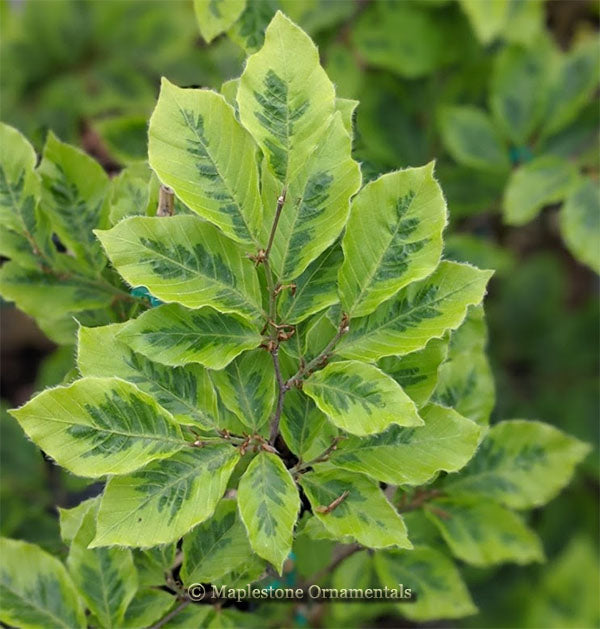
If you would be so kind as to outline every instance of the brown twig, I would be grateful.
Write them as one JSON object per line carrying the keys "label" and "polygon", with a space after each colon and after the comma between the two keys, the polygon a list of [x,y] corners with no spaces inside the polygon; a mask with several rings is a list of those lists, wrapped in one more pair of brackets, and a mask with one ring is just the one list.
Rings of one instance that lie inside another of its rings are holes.
{"label": "brown twig", "polygon": [[316,507],[316,512],[323,514],[327,514],[332,512],[336,508],[347,498],[351,491],[346,490],[338,497],[329,504],[330,505]]}
{"label": "brown twig", "polygon": [[297,372],[287,381],[288,388],[300,386],[303,378],[310,375],[316,369],[325,364],[332,354],[335,347],[344,334],[349,331],[349,317],[344,313],[341,320],[336,334],[319,355],[304,365],[301,365]]}
{"label": "brown twig", "polygon": [[158,217],[169,217],[174,215],[174,201],[175,197],[174,192],[171,188],[165,185],[161,185],[159,189],[159,197],[156,215]]}
{"label": "brown twig", "polygon": [[285,201],[287,192],[287,186],[284,186],[281,195],[278,197],[277,202],[276,210],[270,234],[266,250],[265,249],[264,257],[265,261],[268,261],[269,255],[271,250],[275,235],[278,224]]}
{"label": "brown twig", "polygon": [[290,469],[290,474],[297,474],[301,471],[312,466],[314,464],[328,460],[331,453],[337,449],[337,444],[345,437],[341,436],[336,436],[328,447],[316,457],[307,462],[299,461],[294,467]]}

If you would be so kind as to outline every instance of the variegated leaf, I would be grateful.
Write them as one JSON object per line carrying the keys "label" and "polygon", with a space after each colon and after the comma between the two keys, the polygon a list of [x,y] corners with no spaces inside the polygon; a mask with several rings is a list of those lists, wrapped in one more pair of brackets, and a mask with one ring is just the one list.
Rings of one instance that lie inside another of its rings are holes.
{"label": "variegated leaf", "polygon": [[303,391],[314,400],[319,409],[339,428],[356,435],[366,435],[382,432],[392,423],[407,426],[419,426],[423,423],[412,400],[408,397],[394,379],[384,373],[373,365],[356,361],[342,361],[333,363],[311,375],[304,384]]}
{"label": "variegated leaf", "polygon": [[322,254],[308,266],[302,274],[294,280],[294,290],[283,290],[278,303],[278,308],[281,320],[288,324],[297,324],[312,315],[338,302],[337,287],[337,278],[338,270],[343,258],[341,248],[335,245]]}
{"label": "variegated leaf", "polygon": [[398,546],[402,548],[413,548],[407,536],[406,527],[401,517],[387,500],[376,482],[360,474],[332,468],[318,469],[302,475],[299,481],[311,504],[314,516],[323,524],[328,531],[340,539],[350,536],[363,545],[370,548],[383,548],[391,546]]}
{"label": "variegated leaf", "polygon": [[62,563],[36,545],[22,541],[0,538],[0,554],[2,558],[2,566],[0,570],[0,620],[7,625],[28,629],[84,629],[87,625],[84,609],[81,600],[69,575]]}
{"label": "variegated leaf", "polygon": [[101,378],[87,377],[68,386],[45,390],[19,409],[11,411],[29,437],[43,450],[61,465],[75,474],[88,477],[98,477],[107,474],[122,474],[130,472],[153,460],[167,457],[181,449],[185,445],[179,427],[175,424],[171,415],[163,409],[149,396],[133,385],[117,378]]}
{"label": "variegated leaf", "polygon": [[448,341],[444,339],[432,339],[423,349],[401,356],[391,356],[381,359],[377,364],[379,368],[394,379],[419,408],[426,404],[434,391],[438,380],[438,372],[447,355],[448,347]]}
{"label": "variegated leaf", "polygon": [[219,93],[207,90],[178,88],[163,78],[158,102],[150,121],[149,132],[149,162],[161,181],[171,187],[182,201],[201,216],[215,224],[228,236],[238,242],[250,245],[255,241],[261,224],[261,205],[258,184],[258,170],[256,160],[256,147],[251,137],[236,119],[232,108]]}
{"label": "variegated leaf", "polygon": [[369,314],[404,286],[429,275],[438,264],[442,249],[442,232],[446,223],[446,204],[441,190],[433,175],[433,162],[423,167],[408,169],[387,174],[366,185],[353,201],[349,220],[342,243],[345,258],[339,273],[339,286],[342,308],[351,318]]}
{"label": "variegated leaf", "polygon": [[42,208],[50,219],[54,230],[66,247],[88,266],[95,270],[102,269],[106,263],[105,257],[93,234],[93,229],[97,228],[104,229],[108,224],[108,203],[109,181],[108,177],[98,162],[79,149],[59,141],[51,131],[45,145],[41,164],[38,169],[42,179]]}
{"label": "variegated leaf", "polygon": [[172,368],[153,361],[133,351],[118,339],[118,334],[128,323],[122,323],[92,328],[80,327],[78,334],[77,365],[82,376],[100,376],[109,373],[135,384],[139,389],[149,394],[162,406],[172,414],[178,423],[193,425],[207,430],[232,427],[220,423],[217,395],[208,370],[198,365],[189,365]]}
{"label": "variegated leaf", "polygon": [[333,85],[320,65],[318,51],[308,35],[278,11],[266,30],[264,44],[260,51],[249,57],[240,81],[237,97],[241,122],[250,132],[267,158],[269,168],[282,184],[291,182],[297,172],[309,158],[316,144],[327,127],[335,105],[335,94]]}
{"label": "variegated leaf", "polygon": [[487,566],[508,561],[522,565],[536,561],[540,562],[544,560],[544,553],[540,539],[523,521],[519,515],[494,502],[476,497],[450,497],[437,499],[425,506],[425,513],[438,529],[454,556],[468,563],[478,566]]}
{"label": "variegated leaf", "polygon": [[37,159],[34,148],[18,130],[0,122],[0,145],[3,149],[0,153],[0,253],[16,261],[22,266],[33,270],[38,269],[40,262],[45,259],[46,263],[51,256],[53,246],[50,242],[50,230],[41,219],[38,204],[40,193],[40,178],[35,169]]}
{"label": "variegated leaf", "polygon": [[344,357],[365,360],[377,360],[385,356],[406,354],[422,348],[433,338],[441,338],[446,331],[456,328],[464,319],[468,306],[480,303],[485,293],[487,283],[493,272],[480,270],[469,265],[443,261],[429,278],[411,284],[371,314],[351,321],[349,333],[344,336],[338,346],[338,353]]}
{"label": "variegated leaf", "polygon": [[191,363],[199,363],[211,369],[221,369],[227,365],[238,355],[244,351],[256,348],[262,341],[259,329],[237,315],[220,313],[208,307],[197,310],[190,310],[177,304],[166,304],[148,311],[129,323],[119,332],[119,338],[134,350],[165,365],[182,366]]}
{"label": "variegated leaf", "polygon": [[425,423],[423,427],[403,428],[394,425],[383,433],[366,438],[351,437],[341,442],[331,458],[332,464],[349,470],[366,474],[380,481],[395,485],[419,485],[427,482],[439,471],[455,472],[465,466],[476,450],[481,430],[475,423],[463,417],[454,411],[431,403],[419,411]]}
{"label": "variegated leaf", "polygon": [[454,563],[442,553],[427,546],[416,546],[412,551],[388,551],[376,553],[374,561],[381,586],[397,588],[399,583],[410,584],[415,600],[407,604],[398,604],[396,608],[398,612],[410,619],[423,622],[449,618],[459,618],[474,614],[477,610],[459,571]]}
{"label": "variegated leaf", "polygon": [[218,502],[223,496],[230,476],[239,458],[239,452],[228,444],[209,444],[198,448],[188,448],[163,461],[153,463],[129,476],[112,477],[108,482],[98,512],[97,531],[91,547],[106,546],[116,544],[127,546],[148,547],[175,541],[199,523],[211,517]]}
{"label": "variegated leaf", "polygon": [[237,358],[224,369],[213,373],[212,378],[226,407],[237,416],[239,420],[254,431],[258,431],[269,418],[275,399],[275,383],[272,360],[268,352],[260,349],[247,352]]}
{"label": "variegated leaf", "polygon": [[194,8],[200,31],[205,41],[209,43],[218,35],[222,33],[235,23],[246,6],[246,0],[194,0]]}
{"label": "variegated leaf", "polygon": [[257,318],[262,310],[257,276],[251,261],[247,260],[238,246],[222,234],[213,226],[193,216],[176,216],[167,219],[150,217],[133,217],[124,220],[110,230],[97,233],[114,265],[127,282],[134,286],[143,285],[155,296],[166,302],[175,302],[191,308],[208,305],[224,313],[234,312],[249,318]]}
{"label": "variegated leaf", "polygon": [[122,629],[140,629],[152,626],[167,614],[176,601],[175,597],[171,594],[160,589],[144,588],[139,589],[127,609],[121,625]]}
{"label": "variegated leaf", "polygon": [[102,627],[121,629],[126,609],[136,593],[138,586],[138,578],[130,549],[110,548],[88,549],[88,545],[94,537],[96,528],[96,508],[91,508],[84,517],[77,533],[71,543],[67,563],[71,575],[79,591],[87,606],[96,617]]}
{"label": "variegated leaf", "polygon": [[181,577],[184,584],[213,582],[246,563],[251,555],[251,548],[243,525],[237,512],[237,505],[234,500],[224,499],[218,505],[212,518],[196,527],[192,532],[185,536],[182,548],[184,558],[181,570]]}
{"label": "variegated leaf", "polygon": [[[344,127],[341,113],[335,113],[321,139],[294,176],[290,179],[271,254],[272,265],[281,282],[288,283],[304,272],[308,265],[338,238],[347,220],[350,209],[350,197],[360,189],[361,177],[359,165],[351,159],[351,139]],[[267,171],[263,176],[263,201],[265,208],[265,227],[271,224],[281,187]],[[264,238],[268,237],[265,228]]]}
{"label": "variegated leaf", "polygon": [[300,507],[300,500],[297,489],[291,476],[278,456],[265,452],[260,452],[249,465],[240,481],[238,491],[238,505],[241,517],[247,531],[252,548],[257,554],[273,564],[281,575],[284,562],[291,550],[294,527]]}
{"label": "variegated leaf", "polygon": [[443,490],[450,495],[469,494],[495,500],[511,508],[520,509],[530,508],[542,505],[554,497],[570,480],[576,465],[581,462],[590,451],[590,446],[564,433],[550,425],[535,421],[521,420],[509,420],[497,424],[490,429],[473,459],[457,476],[448,477]]}
{"label": "variegated leaf", "polygon": [[292,389],[285,396],[280,426],[280,430],[287,446],[299,457],[306,459],[314,443],[320,441],[321,434],[326,430],[327,420],[326,415],[318,409],[313,400],[299,391]]}

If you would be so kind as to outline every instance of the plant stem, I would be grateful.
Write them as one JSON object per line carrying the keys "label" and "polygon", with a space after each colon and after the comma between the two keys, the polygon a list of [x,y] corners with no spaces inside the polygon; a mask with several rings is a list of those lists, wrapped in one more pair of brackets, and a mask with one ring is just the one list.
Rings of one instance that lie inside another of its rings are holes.
{"label": "plant stem", "polygon": [[270,234],[269,239],[266,250],[264,255],[265,261],[268,261],[269,256],[278,224],[286,197],[287,189],[285,185],[279,198],[278,196],[276,210]]}
{"label": "plant stem", "polygon": [[323,452],[313,459],[307,462],[303,462],[299,461],[295,466],[290,469],[290,473],[294,475],[307,468],[317,463],[322,462],[328,460],[329,456],[337,447],[337,443],[345,437],[340,436],[336,436],[332,442]]}
{"label": "plant stem", "polygon": [[184,600],[184,601],[160,620],[156,624],[152,625],[151,629],[159,629],[169,622],[173,618],[186,608],[191,602],[190,600]]}
{"label": "plant stem", "polygon": [[336,334],[327,345],[320,354],[298,370],[286,383],[288,387],[297,386],[304,376],[309,375],[329,358],[333,350],[343,335],[349,331],[348,318],[346,314],[343,315]]}
{"label": "plant stem", "polygon": [[286,392],[289,388],[283,379],[281,372],[278,354],[279,348],[277,344],[271,352],[278,386],[278,395],[275,413],[271,422],[270,430],[269,443],[273,446],[279,432],[279,427],[283,406],[284,397]]}

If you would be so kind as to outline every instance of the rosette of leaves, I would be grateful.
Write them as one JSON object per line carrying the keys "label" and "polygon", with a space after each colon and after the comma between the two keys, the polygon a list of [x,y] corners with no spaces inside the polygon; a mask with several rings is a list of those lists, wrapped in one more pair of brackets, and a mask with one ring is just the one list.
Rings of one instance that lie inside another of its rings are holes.
{"label": "rosette of leaves", "polygon": [[[589,446],[541,422],[514,420],[487,427],[494,394],[485,355],[486,332],[481,304],[491,272],[442,259],[446,205],[431,164],[389,173],[362,187],[360,166],[351,158],[353,103],[337,98],[309,36],[281,13],[276,13],[267,30],[263,47],[248,58],[242,78],[227,86],[227,97],[209,90],[181,89],[165,80],[149,128],[149,162],[161,183],[170,187],[189,211],[171,216],[130,216],[95,232],[116,271],[131,286],[143,286],[163,304],[127,321],[79,328],[77,360],[80,380],[45,391],[12,413],[30,439],[59,464],[76,475],[106,481],[102,495],[60,513],[62,534],[69,548],[66,566],[37,547],[15,540],[3,540],[1,621],[21,627],[76,626],[249,626],[262,621],[286,625],[261,605],[250,614],[188,600],[184,589],[194,583],[238,585],[272,582],[272,570],[303,585],[329,579],[348,587],[411,586],[418,599],[410,604],[388,604],[384,610],[419,621],[470,615],[477,611],[452,556],[475,566],[543,560],[541,542],[527,525],[525,510],[542,505],[561,491]],[[356,618],[381,613],[382,606],[356,607]]]}

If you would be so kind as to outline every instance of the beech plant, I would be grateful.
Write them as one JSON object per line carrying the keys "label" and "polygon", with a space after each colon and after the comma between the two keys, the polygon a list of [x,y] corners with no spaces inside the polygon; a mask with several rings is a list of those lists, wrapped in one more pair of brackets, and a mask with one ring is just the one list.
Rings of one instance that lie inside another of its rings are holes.
{"label": "beech plant", "polygon": [[541,542],[527,524],[527,511],[545,504],[565,486],[589,447],[547,424],[519,419],[489,425],[495,389],[485,354],[486,332],[482,303],[492,272],[442,258],[447,209],[432,163],[389,173],[363,185],[360,165],[352,159],[352,117],[358,102],[337,98],[310,37],[280,12],[268,26],[263,46],[248,58],[241,78],[224,84],[223,94],[204,89],[181,89],[165,79],[149,127],[149,163],[130,167],[111,183],[96,162],[50,134],[39,167],[32,147],[14,128],[2,126],[1,253],[12,259],[0,270],[0,288],[60,343],[77,337],[77,374],[11,412],[33,443],[70,473],[104,483],[102,494],[60,512],[61,535],[69,550],[64,564],[32,543],[2,539],[0,620],[16,627],[289,626],[295,609],[256,602],[251,612],[231,601],[191,600],[189,586],[269,587],[282,575],[297,588],[333,583],[337,588],[410,588],[412,601],[379,601],[380,605],[327,606],[325,621],[336,626],[376,613],[399,614],[418,622],[477,613],[454,559],[481,568],[508,561],[522,564],[545,559]]}

